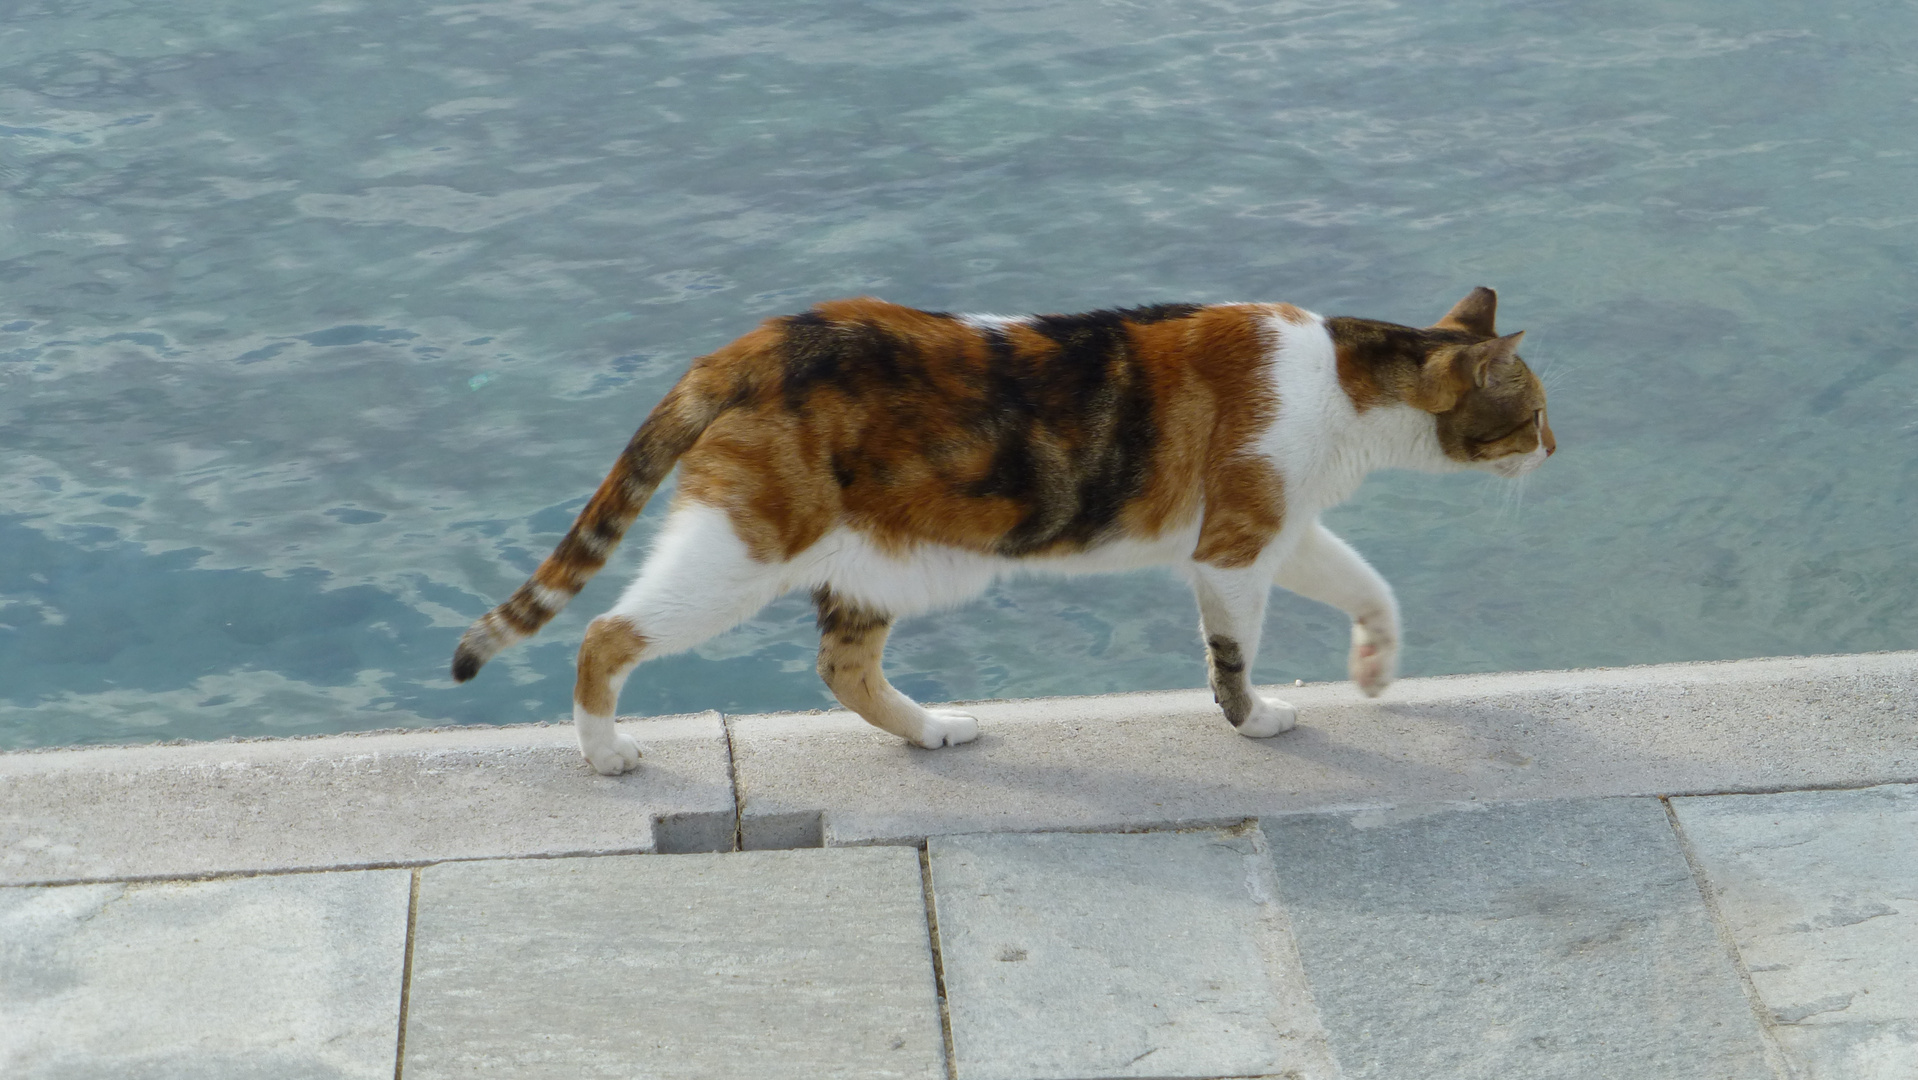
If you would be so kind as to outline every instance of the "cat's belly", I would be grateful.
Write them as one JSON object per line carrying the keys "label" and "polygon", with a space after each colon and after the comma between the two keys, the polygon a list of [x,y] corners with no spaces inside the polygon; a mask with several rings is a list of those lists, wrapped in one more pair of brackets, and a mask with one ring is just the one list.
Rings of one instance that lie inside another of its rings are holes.
{"label": "cat's belly", "polygon": [[1011,558],[980,553],[943,545],[923,544],[906,553],[885,552],[858,531],[842,528],[833,531],[788,564],[788,589],[830,587],[834,593],[897,616],[955,606],[976,597],[997,579],[1024,574],[1076,575],[1180,564],[1189,559],[1197,543],[1198,524],[1150,540],[1119,539],[1079,553]]}

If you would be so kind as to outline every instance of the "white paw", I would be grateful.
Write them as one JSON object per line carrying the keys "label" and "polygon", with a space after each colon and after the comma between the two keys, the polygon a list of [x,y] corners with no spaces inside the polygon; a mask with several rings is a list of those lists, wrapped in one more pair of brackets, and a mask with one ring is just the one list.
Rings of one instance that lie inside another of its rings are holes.
{"label": "white paw", "polygon": [[1397,635],[1387,630],[1375,630],[1356,620],[1352,625],[1352,647],[1349,656],[1348,670],[1351,679],[1363,693],[1370,697],[1378,697],[1395,678],[1398,653]]}
{"label": "white paw", "polygon": [[919,746],[930,749],[970,742],[978,737],[978,720],[970,714],[954,710],[926,710],[927,721],[922,730],[921,738],[915,741]]}
{"label": "white paw", "polygon": [[581,746],[583,753],[595,771],[603,775],[620,775],[637,767],[642,755],[637,743],[631,736],[616,733],[609,745],[590,747]]}
{"label": "white paw", "polygon": [[1297,724],[1297,710],[1288,703],[1255,696],[1256,704],[1249,715],[1236,729],[1241,735],[1252,738],[1267,738],[1292,729]]}

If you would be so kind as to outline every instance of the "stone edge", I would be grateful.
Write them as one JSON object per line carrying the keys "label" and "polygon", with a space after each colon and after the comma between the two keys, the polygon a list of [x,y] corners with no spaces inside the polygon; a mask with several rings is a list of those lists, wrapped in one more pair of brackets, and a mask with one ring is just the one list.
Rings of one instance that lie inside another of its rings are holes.
{"label": "stone edge", "polygon": [[[90,746],[0,751],[0,819],[33,809],[8,800],[7,777],[110,767],[119,771],[194,770],[222,761],[331,762],[375,753],[423,755],[572,745],[570,725],[461,726],[179,744]],[[1581,690],[1671,684],[1751,683],[1795,676],[1863,676],[1908,672],[1918,661],[1918,651],[1701,662],[1628,667],[1424,677],[1401,680],[1390,693],[1394,700],[1427,703],[1543,692],[1574,693]],[[1210,700],[1204,690],[1174,690],[1071,697],[996,700],[969,704],[988,722],[1020,725],[1075,722],[1123,714],[1135,718],[1178,713]],[[723,716],[723,737],[729,742],[735,725],[795,737],[866,729],[864,722],[843,710]],[[693,738],[710,729],[713,713],[651,718],[621,717],[621,724],[641,727],[652,738]],[[1353,689],[1343,683],[1317,683],[1275,688],[1295,703],[1306,707],[1352,700]],[[292,868],[282,871],[243,869],[180,876],[197,877],[418,865],[439,860],[421,859]],[[829,843],[815,814],[790,824],[793,835],[760,846],[822,846]],[[1362,806],[1339,802],[1293,812],[1346,812],[1395,804],[1388,792]],[[1166,821],[1162,828],[1220,827],[1237,820]],[[1135,831],[1138,826],[1064,825],[1060,831]],[[538,858],[600,853],[554,849],[511,857]],[[1632,791],[1633,796],[1693,796],[1720,792]],[[1832,789],[1886,784],[1886,778],[1861,778],[1854,784],[1823,785]],[[740,811],[737,775],[733,780],[735,821]],[[1763,793],[1773,789],[1737,788],[1722,793]],[[725,755],[732,773],[730,744]],[[1480,801],[1507,801],[1491,795]]]}

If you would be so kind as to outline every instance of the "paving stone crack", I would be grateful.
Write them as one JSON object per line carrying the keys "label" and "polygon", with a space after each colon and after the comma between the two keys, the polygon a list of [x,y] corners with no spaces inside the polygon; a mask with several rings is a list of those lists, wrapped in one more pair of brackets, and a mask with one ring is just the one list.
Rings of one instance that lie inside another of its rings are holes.
{"label": "paving stone crack", "polygon": [[731,719],[721,712],[720,723],[725,739],[727,777],[733,805],[733,833],[731,850],[735,852],[744,850],[743,839],[743,801],[737,773],[733,726]]}
{"label": "paving stone crack", "polygon": [[957,1080],[958,1069],[940,937],[935,894],[930,864],[930,844],[922,840],[919,847],[919,858],[933,971],[944,1045],[946,1069],[949,1080]]}
{"label": "paving stone crack", "polygon": [[1682,854],[1690,870],[1708,918],[1737,977],[1757,1025],[1765,1061],[1778,1080],[1794,1080],[1795,1074],[1778,1040],[1772,1012],[1765,1004],[1737,946],[1735,935],[1719,906],[1712,887],[1692,843],[1668,797],[1660,797],[1659,801]]}
{"label": "paving stone crack", "polygon": [[411,876],[398,1014],[394,1072],[394,1080],[403,1080],[405,1057],[405,1043],[414,956],[422,870],[414,867]]}

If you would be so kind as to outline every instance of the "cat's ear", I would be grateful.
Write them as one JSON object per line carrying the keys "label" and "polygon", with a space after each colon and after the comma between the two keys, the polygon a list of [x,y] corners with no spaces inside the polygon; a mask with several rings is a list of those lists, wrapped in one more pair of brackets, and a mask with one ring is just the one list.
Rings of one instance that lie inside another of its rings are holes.
{"label": "cat's ear", "polygon": [[1455,407],[1460,396],[1472,389],[1482,389],[1488,384],[1493,367],[1514,358],[1524,332],[1520,332],[1467,346],[1442,348],[1429,356],[1422,368],[1414,405],[1426,411],[1436,413],[1448,412]]}
{"label": "cat's ear", "polygon": [[1501,363],[1508,362],[1516,356],[1516,350],[1525,332],[1520,331],[1513,334],[1468,346],[1460,352],[1461,361],[1468,366],[1471,384],[1475,388],[1485,388],[1492,368]]}
{"label": "cat's ear", "polygon": [[1494,328],[1497,297],[1494,290],[1480,285],[1459,302],[1431,328],[1458,330],[1482,337],[1492,337],[1497,334]]}

